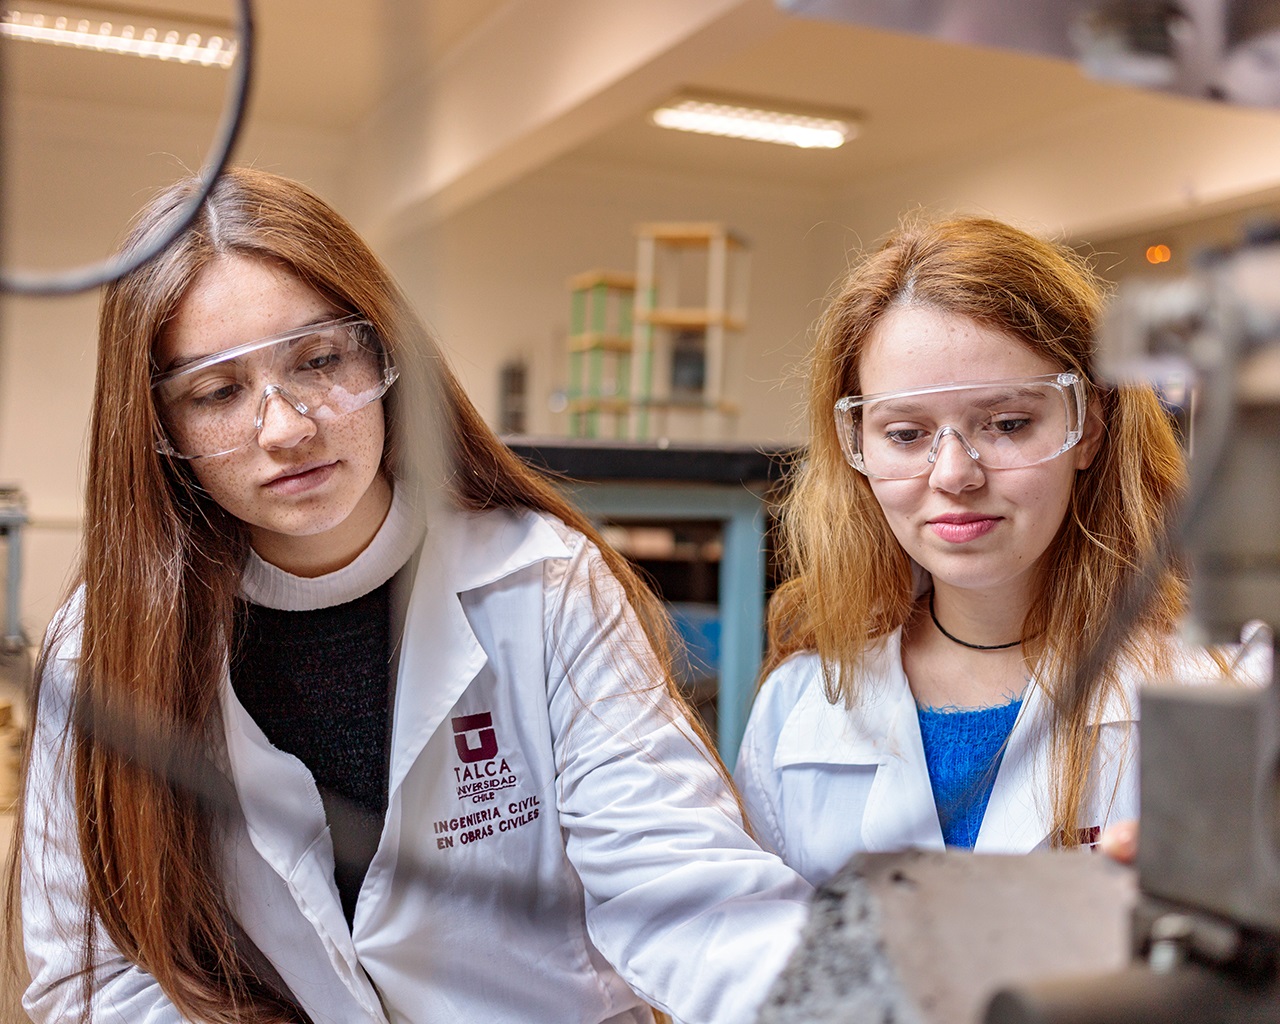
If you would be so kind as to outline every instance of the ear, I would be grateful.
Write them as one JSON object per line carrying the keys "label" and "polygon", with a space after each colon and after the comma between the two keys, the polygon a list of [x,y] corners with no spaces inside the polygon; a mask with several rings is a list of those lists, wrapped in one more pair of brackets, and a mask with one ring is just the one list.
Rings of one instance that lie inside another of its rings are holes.
{"label": "ear", "polygon": [[1082,439],[1074,447],[1072,451],[1075,458],[1075,468],[1080,471],[1089,467],[1094,460],[1101,446],[1105,428],[1102,418],[1095,405],[1090,405],[1087,409]]}

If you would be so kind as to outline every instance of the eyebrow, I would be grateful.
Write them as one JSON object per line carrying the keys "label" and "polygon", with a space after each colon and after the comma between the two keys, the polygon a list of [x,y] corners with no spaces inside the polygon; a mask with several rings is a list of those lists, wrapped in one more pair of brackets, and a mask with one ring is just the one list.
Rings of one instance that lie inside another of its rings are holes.
{"label": "eyebrow", "polygon": [[[972,403],[988,407],[1021,398],[1044,398],[1047,392],[1046,387],[1022,386],[1003,389],[993,393],[978,395]],[[875,408],[903,415],[908,415],[929,409],[929,404],[922,400],[933,395],[923,396],[909,395],[900,399],[888,398],[877,400],[874,404]],[[938,391],[932,394],[946,394],[955,392]]]}
{"label": "eyebrow", "polygon": [[[330,314],[324,314],[286,330],[257,339],[230,346],[222,351],[229,352],[258,341],[266,341],[276,338],[284,338],[295,333],[345,318],[348,314]],[[215,358],[219,352],[210,352],[205,354],[176,358],[167,365],[159,368],[158,376],[167,376],[191,365]]]}

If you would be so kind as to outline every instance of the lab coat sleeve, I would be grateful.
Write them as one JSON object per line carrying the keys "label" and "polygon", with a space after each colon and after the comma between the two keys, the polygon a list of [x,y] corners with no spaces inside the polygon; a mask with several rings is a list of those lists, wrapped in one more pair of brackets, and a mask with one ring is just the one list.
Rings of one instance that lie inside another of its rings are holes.
{"label": "lab coat sleeve", "polygon": [[[69,744],[64,744],[71,700],[74,663],[61,653],[50,660],[33,729],[31,766],[26,787],[26,814],[22,845],[21,903],[24,948],[31,981],[22,1003],[34,1022],[61,1022],[82,1020],[87,990],[82,972],[86,907],[84,874],[79,854],[72,789]],[[121,955],[100,927],[96,928],[90,989],[93,1024],[182,1024],[183,1018],[152,977]]]}
{"label": "lab coat sleeve", "polygon": [[569,857],[583,883],[588,932],[599,951],[643,998],[686,1024],[748,1024],[794,945],[807,911],[808,886],[775,856],[760,849],[743,828],[735,799],[689,728],[663,695],[654,656],[616,579],[607,570],[597,550],[579,537],[570,558],[544,563],[548,688],[556,763],[558,811]]}

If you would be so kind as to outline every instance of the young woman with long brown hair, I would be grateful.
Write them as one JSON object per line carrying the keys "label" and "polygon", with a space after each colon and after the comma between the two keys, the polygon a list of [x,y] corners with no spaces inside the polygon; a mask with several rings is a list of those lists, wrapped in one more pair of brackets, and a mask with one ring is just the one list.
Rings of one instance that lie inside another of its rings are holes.
{"label": "young woman with long brown hair", "polygon": [[1102,826],[1136,816],[1135,686],[1142,677],[1167,674],[1181,656],[1173,639],[1185,585],[1174,567],[1162,570],[1127,635],[1098,670],[1079,680],[1075,668],[1091,657],[1126,588],[1157,545],[1184,487],[1186,467],[1169,417],[1150,388],[1109,386],[1096,375],[1093,339],[1105,292],[1083,257],[990,218],[909,222],[853,267],[820,322],[808,394],[809,445],[782,514],[791,575],[771,602],[765,675],[735,774],[758,832],[811,882],[822,882],[855,852],[951,846],[998,853],[1093,843]]}
{"label": "young woman with long brown hair", "polygon": [[[749,838],[725,776],[670,682],[667,625],[654,598],[584,519],[495,439],[461,391],[438,348],[375,256],[337,213],[303,186],[244,168],[222,177],[191,228],[161,256],[104,290],[80,580],[51,631],[41,660],[21,835],[21,924],[31,979],[24,1005],[40,1021],[348,1022],[353,1021],[651,1021],[650,1004],[688,1021],[746,1021],[787,952],[803,913],[804,883]],[[197,184],[186,180],[148,204],[124,246],[134,250],[171,224]]]}

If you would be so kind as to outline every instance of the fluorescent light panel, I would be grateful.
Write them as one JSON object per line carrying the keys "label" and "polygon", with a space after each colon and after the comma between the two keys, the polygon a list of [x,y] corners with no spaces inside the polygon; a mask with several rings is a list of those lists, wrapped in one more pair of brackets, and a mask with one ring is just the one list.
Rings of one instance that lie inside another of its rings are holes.
{"label": "fluorescent light panel", "polygon": [[856,125],[853,117],[826,116],[753,106],[743,102],[722,98],[680,96],[653,111],[651,117],[652,123],[664,128],[788,145],[803,148],[837,148],[856,135]]}
{"label": "fluorescent light panel", "polygon": [[0,35],[17,40],[35,42],[191,64],[227,68],[234,62],[238,48],[232,26],[182,20],[159,13],[151,15],[135,11],[122,11],[86,6],[71,7],[19,0],[18,5],[7,8],[0,23]]}

